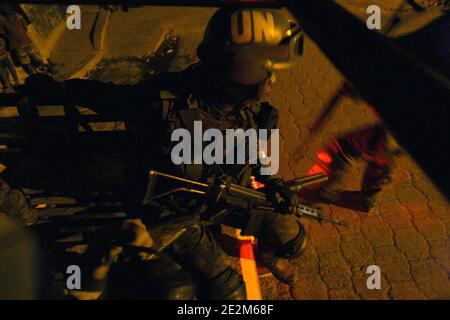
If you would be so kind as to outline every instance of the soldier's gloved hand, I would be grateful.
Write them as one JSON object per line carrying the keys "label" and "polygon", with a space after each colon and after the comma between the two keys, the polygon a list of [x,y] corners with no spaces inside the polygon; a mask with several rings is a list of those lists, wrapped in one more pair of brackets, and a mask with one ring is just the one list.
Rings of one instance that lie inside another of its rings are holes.
{"label": "soldier's gloved hand", "polygon": [[125,260],[129,260],[138,257],[138,259],[145,260],[151,259],[152,253],[145,250],[153,247],[154,243],[146,227],[140,219],[127,219],[121,225],[119,234],[114,234],[114,244],[101,242],[89,246],[89,257],[88,261],[93,265],[91,266],[93,278],[97,280],[104,280],[106,277],[112,264],[116,262],[120,256]]}
{"label": "soldier's gloved hand", "polygon": [[274,205],[275,209],[281,213],[288,214],[298,205],[297,195],[291,191],[284,181],[280,179],[272,182],[267,182],[265,187],[260,190],[266,194],[268,200]]}
{"label": "soldier's gloved hand", "polygon": [[41,73],[37,73],[30,76],[26,79],[23,90],[26,95],[31,98],[41,103],[45,103],[47,101],[51,99],[54,101],[57,99],[60,100],[63,96],[63,88],[62,84],[56,81],[50,76],[46,74]]}

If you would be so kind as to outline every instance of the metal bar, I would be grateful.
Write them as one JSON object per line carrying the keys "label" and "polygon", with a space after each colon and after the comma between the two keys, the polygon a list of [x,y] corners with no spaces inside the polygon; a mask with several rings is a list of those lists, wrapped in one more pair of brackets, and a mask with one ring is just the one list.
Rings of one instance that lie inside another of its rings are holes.
{"label": "metal bar", "polygon": [[[123,121],[123,118],[119,118],[110,116],[93,114],[87,115],[81,115],[81,117],[84,121],[89,123],[102,122],[114,122]],[[66,123],[70,119],[66,116],[56,115],[40,115],[39,118],[41,122],[48,123]],[[17,124],[18,117],[0,117],[0,125],[7,125],[12,126]]]}
{"label": "metal bar", "polygon": [[[191,7],[195,6],[208,7],[223,7],[227,6],[248,7],[273,8],[280,8],[285,1],[275,0],[108,0],[107,5],[125,5],[129,7],[146,5],[165,6],[182,6]],[[73,2],[66,0],[27,0],[26,3],[31,4],[73,4]],[[79,0],[76,4],[105,4],[105,2],[100,0]],[[11,2],[20,3],[24,1],[10,1]]]}
{"label": "metal bar", "polygon": [[304,188],[305,187],[317,184],[328,181],[328,176],[325,174],[321,173],[317,173],[317,174],[310,175],[308,176],[302,177],[287,181],[286,182],[289,188],[292,192],[297,192]]}
{"label": "metal bar", "polygon": [[150,175],[159,176],[161,176],[169,179],[176,180],[182,182],[207,188],[210,185],[203,183],[202,183],[187,179],[164,173],[154,170],[150,170]]}
{"label": "metal bar", "polygon": [[161,194],[155,196],[143,202],[143,205],[146,205],[156,200],[166,196],[181,192],[185,192],[190,193],[205,195],[207,193],[206,192],[194,189],[181,187],[182,188],[177,188]]}

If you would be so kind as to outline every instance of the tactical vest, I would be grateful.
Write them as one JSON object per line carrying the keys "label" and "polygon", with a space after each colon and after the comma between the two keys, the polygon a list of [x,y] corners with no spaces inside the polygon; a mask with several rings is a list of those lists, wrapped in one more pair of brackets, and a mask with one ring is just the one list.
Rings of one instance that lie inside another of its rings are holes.
{"label": "tactical vest", "polygon": [[[174,130],[180,128],[187,129],[194,137],[194,121],[201,121],[203,130],[214,128],[223,132],[227,129],[241,129],[245,131],[250,128],[255,129],[276,129],[278,120],[278,111],[267,102],[257,103],[236,108],[229,112],[225,113],[213,106],[206,105],[202,103],[201,99],[197,98],[192,95],[186,96],[178,96],[169,91],[164,90],[160,92],[161,104],[160,120],[165,124],[165,128],[161,142],[161,151],[165,154],[165,158],[170,161],[170,154],[173,147],[176,142],[171,142],[171,135]],[[258,165],[238,164],[215,164],[211,165],[201,164],[184,164],[177,166],[171,163],[175,170],[169,170],[188,179],[213,182],[215,178],[224,175],[232,176],[238,182]]]}

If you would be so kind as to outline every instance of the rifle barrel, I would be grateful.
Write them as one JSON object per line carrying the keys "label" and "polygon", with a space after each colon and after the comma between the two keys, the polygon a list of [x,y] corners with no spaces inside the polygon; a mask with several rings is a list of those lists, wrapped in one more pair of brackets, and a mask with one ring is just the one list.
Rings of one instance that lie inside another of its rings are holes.
{"label": "rifle barrel", "polygon": [[296,192],[300,190],[305,187],[316,184],[324,182],[328,180],[328,176],[326,174],[322,173],[318,173],[316,174],[311,175],[303,177],[302,177],[287,181],[287,184],[289,188],[292,192]]}

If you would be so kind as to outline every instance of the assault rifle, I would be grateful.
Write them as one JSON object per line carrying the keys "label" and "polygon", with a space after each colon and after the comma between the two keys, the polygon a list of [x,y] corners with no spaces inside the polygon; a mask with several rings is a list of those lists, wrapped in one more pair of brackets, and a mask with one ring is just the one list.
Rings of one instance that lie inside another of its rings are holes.
{"label": "assault rifle", "polygon": [[[213,222],[221,220],[229,211],[230,207],[238,208],[250,212],[253,210],[261,210],[276,211],[274,205],[267,199],[266,194],[260,191],[231,182],[230,177],[225,177],[217,183],[211,184],[203,183],[168,174],[152,170],[149,172],[149,182],[144,203],[144,205],[156,205],[160,199],[167,198],[178,193],[189,193],[205,197],[207,204],[213,204],[214,210],[207,210],[202,215],[203,218]],[[322,215],[322,210],[319,208],[314,208],[301,204],[293,208],[290,213],[299,218],[307,218],[320,221],[324,221],[338,225],[347,226],[345,221],[330,218]],[[324,174],[320,173],[291,180],[286,182],[287,186],[292,192],[296,192],[307,186],[317,184],[325,181],[329,178]],[[155,194],[155,188],[158,178],[168,179],[173,182],[182,183],[182,186],[173,188],[160,194]]]}

